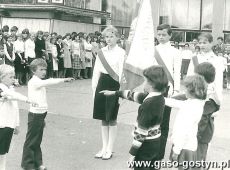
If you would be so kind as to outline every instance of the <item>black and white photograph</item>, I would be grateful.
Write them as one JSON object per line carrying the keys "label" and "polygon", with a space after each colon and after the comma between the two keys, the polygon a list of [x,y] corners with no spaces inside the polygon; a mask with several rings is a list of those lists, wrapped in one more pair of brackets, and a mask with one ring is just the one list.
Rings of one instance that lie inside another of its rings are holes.
{"label": "black and white photograph", "polygon": [[230,0],[0,0],[0,170],[160,170],[230,170],[230,104]]}

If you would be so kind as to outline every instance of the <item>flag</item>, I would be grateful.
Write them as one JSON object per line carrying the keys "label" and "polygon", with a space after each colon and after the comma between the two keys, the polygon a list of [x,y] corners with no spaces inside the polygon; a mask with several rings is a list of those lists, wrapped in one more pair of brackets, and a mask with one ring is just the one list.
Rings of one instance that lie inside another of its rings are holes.
{"label": "flag", "polygon": [[128,47],[126,51],[127,53],[127,57],[124,64],[123,75],[123,77],[121,83],[121,88],[122,90],[127,89],[133,89],[139,86],[143,83],[144,79],[142,75],[143,70],[153,65],[155,59],[154,58],[154,49],[155,51],[154,44],[154,27],[153,22],[152,9],[153,1],[151,0],[137,0],[136,8],[134,12],[133,19],[131,24],[127,47]]}

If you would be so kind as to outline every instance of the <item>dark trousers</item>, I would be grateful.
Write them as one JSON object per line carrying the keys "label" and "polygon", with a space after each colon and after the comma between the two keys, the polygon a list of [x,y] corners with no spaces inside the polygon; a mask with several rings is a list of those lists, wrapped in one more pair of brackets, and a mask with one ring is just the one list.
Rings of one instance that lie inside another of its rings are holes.
{"label": "dark trousers", "polygon": [[45,121],[44,120],[46,116],[47,113],[41,114],[36,114],[29,112],[28,117],[28,128],[26,136],[26,139],[24,144],[23,151],[21,166],[25,169],[32,169],[37,168],[43,164],[42,157],[42,153],[40,145],[41,145],[43,134],[43,130],[45,125]]}
{"label": "dark trousers", "polygon": [[160,145],[160,149],[158,158],[156,159],[158,160],[162,160],[164,158],[165,154],[165,150],[167,142],[168,135],[169,131],[169,124],[171,112],[171,107],[165,106],[164,112],[163,115],[163,119],[161,125],[160,124],[161,130]]}

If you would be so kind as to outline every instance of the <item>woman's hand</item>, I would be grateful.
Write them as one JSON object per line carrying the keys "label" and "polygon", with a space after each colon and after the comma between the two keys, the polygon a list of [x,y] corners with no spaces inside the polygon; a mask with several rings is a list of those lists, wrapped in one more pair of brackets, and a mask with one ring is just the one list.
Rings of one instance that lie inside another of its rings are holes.
{"label": "woman's hand", "polygon": [[104,90],[102,91],[98,92],[101,93],[102,93],[107,96],[115,95],[115,91]]}

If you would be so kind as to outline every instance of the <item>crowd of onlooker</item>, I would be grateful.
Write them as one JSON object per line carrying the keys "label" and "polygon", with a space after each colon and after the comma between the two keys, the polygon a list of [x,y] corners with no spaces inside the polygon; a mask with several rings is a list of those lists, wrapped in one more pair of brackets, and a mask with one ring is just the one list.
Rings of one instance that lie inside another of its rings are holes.
{"label": "crowd of onlooker", "polygon": [[[47,78],[55,77],[59,77],[61,78],[70,76],[76,79],[87,79],[92,77],[92,71],[94,64],[95,59],[98,49],[104,47],[106,43],[100,32],[96,31],[95,33],[74,32],[63,35],[65,36],[59,35],[55,32],[51,33],[40,31],[36,33],[31,33],[29,29],[24,29],[20,34],[16,25],[10,28],[5,24],[0,32],[0,64],[7,64],[15,67],[16,79],[19,85],[27,84],[28,81],[31,76],[29,65],[33,59],[37,58],[41,58],[45,59],[48,65],[47,72]],[[120,46],[124,45],[124,35],[122,35],[118,43]]]}

